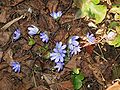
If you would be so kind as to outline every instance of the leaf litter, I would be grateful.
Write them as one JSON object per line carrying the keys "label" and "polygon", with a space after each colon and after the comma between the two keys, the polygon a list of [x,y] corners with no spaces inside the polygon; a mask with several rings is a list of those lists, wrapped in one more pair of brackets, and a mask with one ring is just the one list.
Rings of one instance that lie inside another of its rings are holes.
{"label": "leaf litter", "polygon": [[[92,15],[95,14],[95,18],[87,18],[88,12],[86,15],[86,10],[82,15],[87,17],[79,17],[75,18],[75,16],[79,16],[80,13],[76,13],[78,8],[81,8],[82,4],[81,4],[80,0],[74,0],[65,0],[67,1],[59,0],[54,0],[50,1],[46,0],[5,0],[0,2],[0,7],[2,7],[0,15],[1,20],[0,21],[0,28],[1,26],[0,33],[0,86],[1,84],[0,90],[58,90],[75,90],[71,80],[71,73],[74,68],[80,68],[80,70],[84,75],[85,79],[83,81],[83,85],[81,90],[96,90],[97,86],[97,90],[105,90],[108,86],[112,86],[106,90],[115,90],[112,88],[116,87],[119,89],[120,87],[118,83],[113,85],[111,83],[114,79],[119,78],[119,61],[120,59],[119,54],[120,48],[119,50],[119,41],[117,45],[118,48],[111,46],[108,47],[108,45],[100,41],[104,40],[105,33],[107,29],[108,25],[111,21],[119,20],[119,6],[110,7],[113,4],[119,3],[119,1],[107,0],[98,0],[100,4],[104,4],[104,6],[99,6],[98,3],[94,6],[93,2],[96,3],[96,1],[90,2],[91,7],[83,6],[93,10],[88,13]],[[54,47],[56,42],[62,41],[64,43],[68,43],[70,36],[77,35],[81,38],[77,42],[82,42],[83,37],[85,37],[87,32],[91,33],[96,34],[97,41],[100,42],[100,47],[98,47],[97,43],[94,45],[92,45],[87,42],[81,43],[82,48],[82,52],[78,53],[78,54],[71,57],[66,57],[63,71],[58,73],[54,68],[54,64],[49,58],[49,54]],[[28,34],[28,29],[27,29],[30,25],[34,25],[38,27],[42,32],[48,32],[48,37],[49,35],[50,40],[47,44],[42,42],[39,37],[39,34],[35,34],[37,35],[32,37],[35,41],[33,45],[28,44],[30,36]],[[11,69],[10,62],[12,61],[16,61],[20,62],[21,66],[21,73],[16,73]],[[15,41],[12,40],[12,35],[16,28],[19,28],[22,33],[19,40]],[[62,10],[62,17],[57,20],[59,21],[53,19],[50,15],[53,11],[57,12]],[[103,12],[99,13],[95,10],[99,10],[98,7],[102,7],[104,10]],[[97,18],[101,13],[103,14],[103,17]],[[119,27],[117,27],[117,31],[119,32]],[[91,22],[93,24],[88,26]],[[116,14],[115,10],[118,10]],[[109,16],[106,16],[107,13]],[[111,14],[114,16],[110,16]],[[84,1],[86,0],[81,0]]]}

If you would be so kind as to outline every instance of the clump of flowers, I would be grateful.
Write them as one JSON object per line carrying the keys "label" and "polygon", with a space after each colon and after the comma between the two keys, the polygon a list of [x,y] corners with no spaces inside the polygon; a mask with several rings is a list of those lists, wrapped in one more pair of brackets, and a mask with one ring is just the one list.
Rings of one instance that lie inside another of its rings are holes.
{"label": "clump of flowers", "polygon": [[20,71],[20,63],[16,61],[12,61],[14,62],[11,62],[10,66],[11,64],[12,68],[14,71],[19,73]]}
{"label": "clump of flowers", "polygon": [[13,40],[18,40],[20,37],[21,33],[19,29],[16,29],[13,34]]}
{"label": "clump of flowers", "polygon": [[28,27],[28,33],[31,37],[32,36],[38,33],[39,30],[36,26],[32,25]]}
{"label": "clump of flowers", "polygon": [[40,37],[42,40],[42,41],[47,43],[49,39],[48,35],[44,32],[42,33],[40,33]]}
{"label": "clump of flowers", "polygon": [[86,36],[87,37],[87,41],[91,44],[95,44],[95,40],[96,40],[93,34],[91,34],[88,32]]}
{"label": "clump of flowers", "polygon": [[79,36],[73,36],[69,39],[68,43],[68,47],[70,51],[70,55],[71,55],[75,54],[76,56],[77,52],[78,52],[82,51],[80,50],[81,48],[78,41],[76,40],[79,39]]}
{"label": "clump of flowers", "polygon": [[63,69],[64,62],[63,64],[64,60],[64,59],[66,52],[65,47],[66,49],[66,45],[62,45],[62,42],[58,42],[57,41],[56,46],[53,50],[55,52],[50,53],[50,59],[55,61],[56,65],[54,68],[58,68],[58,72]]}
{"label": "clump of flowers", "polygon": [[55,20],[61,17],[62,15],[62,11],[57,11],[59,12],[53,12],[49,15],[52,16]]}

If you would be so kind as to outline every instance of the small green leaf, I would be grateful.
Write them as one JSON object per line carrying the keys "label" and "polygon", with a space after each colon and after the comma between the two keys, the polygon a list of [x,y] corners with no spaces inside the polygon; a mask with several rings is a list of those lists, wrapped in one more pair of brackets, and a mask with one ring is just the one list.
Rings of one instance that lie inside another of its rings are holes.
{"label": "small green leaf", "polygon": [[35,44],[35,42],[33,38],[29,38],[28,46],[29,45],[31,46]]}
{"label": "small green leaf", "polygon": [[83,80],[84,79],[84,75],[82,73],[78,73],[80,74],[76,76],[79,80]]}
{"label": "small green leaf", "polygon": [[74,89],[78,89],[77,90],[81,88],[82,86],[82,81],[77,77],[76,76],[73,80]]}
{"label": "small green leaf", "polygon": [[100,2],[100,0],[93,0],[91,1],[95,4],[99,4]]}
{"label": "small green leaf", "polygon": [[74,68],[73,71],[75,74],[79,74],[79,72],[80,68]]}
{"label": "small green leaf", "polygon": [[115,28],[113,27],[119,26],[119,23],[114,21],[115,22],[111,22],[109,26],[110,29]]}

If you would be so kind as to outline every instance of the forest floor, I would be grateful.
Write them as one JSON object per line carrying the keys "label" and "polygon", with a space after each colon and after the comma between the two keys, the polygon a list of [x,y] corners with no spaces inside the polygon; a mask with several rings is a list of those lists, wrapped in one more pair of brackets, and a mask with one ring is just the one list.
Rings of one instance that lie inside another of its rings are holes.
{"label": "forest floor", "polygon": [[[112,81],[120,77],[120,48],[116,48],[105,43],[104,45],[101,43],[87,46],[81,49],[81,52],[76,54],[69,58],[65,62],[64,69],[59,72],[52,68],[56,64],[47,57],[48,53],[52,51],[55,46],[56,42],[60,41],[64,44],[68,42],[68,37],[76,35],[80,37],[85,35],[88,32],[95,34],[96,31],[97,30],[88,26],[89,21],[87,21],[83,18],[75,19],[75,15],[77,10],[73,5],[73,0],[1,0],[0,3],[0,59],[0,90],[74,90],[74,86],[73,86],[71,78],[71,74],[74,68],[80,68],[80,72],[82,72],[84,76],[84,80],[82,81],[82,85],[81,90],[105,90],[108,86],[112,85]],[[31,25],[34,25],[38,27],[41,32],[48,31],[49,41],[47,44],[42,42],[38,34],[34,36],[35,44],[33,45],[28,45],[29,37],[27,28]],[[10,62],[13,60],[18,61],[21,65],[21,69],[20,73],[16,73],[11,69]],[[62,11],[62,17],[60,17],[59,21],[55,21],[50,15],[54,11]],[[19,40],[13,41],[12,37],[14,32],[16,28],[20,29],[22,34]],[[46,46],[47,46],[47,50],[41,50]],[[99,24],[98,27],[102,27]]]}

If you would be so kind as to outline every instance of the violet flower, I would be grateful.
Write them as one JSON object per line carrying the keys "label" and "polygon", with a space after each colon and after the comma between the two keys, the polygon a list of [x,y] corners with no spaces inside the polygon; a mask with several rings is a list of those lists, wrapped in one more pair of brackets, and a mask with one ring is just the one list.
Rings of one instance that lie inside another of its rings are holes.
{"label": "violet flower", "polygon": [[62,11],[57,11],[59,12],[52,12],[50,15],[55,19],[57,19],[61,17],[62,15]]}
{"label": "violet flower", "polygon": [[77,42],[76,40],[80,37],[78,36],[73,36],[69,39],[68,44],[68,48],[71,50],[73,50],[74,46],[78,46],[79,44],[78,40]]}
{"label": "violet flower", "polygon": [[20,70],[20,63],[16,61],[12,61],[14,62],[11,62],[12,69],[16,72],[18,72],[19,74]]}
{"label": "violet flower", "polygon": [[106,39],[109,40],[114,40],[117,35],[117,33],[112,31],[111,31],[106,35]]}
{"label": "violet flower", "polygon": [[13,40],[18,40],[20,37],[21,33],[19,29],[16,29],[13,34]]}
{"label": "violet flower", "polygon": [[66,52],[65,47],[66,49],[66,45],[62,45],[62,42],[58,42],[60,43],[56,43],[56,47],[52,50],[55,52],[51,53],[50,54],[50,59],[55,61],[56,63],[59,62],[63,62],[64,60],[65,54]]}
{"label": "violet flower", "polygon": [[28,33],[31,37],[32,36],[38,33],[39,30],[36,26],[32,25],[28,27]]}
{"label": "violet flower", "polygon": [[96,40],[93,34],[91,34],[88,32],[86,36],[87,36],[87,41],[91,44],[95,44],[95,40]]}
{"label": "violet flower", "polygon": [[82,51],[79,49],[82,47],[79,46],[79,42],[76,40],[79,39],[79,36],[73,36],[69,39],[68,43],[68,47],[70,51],[71,56],[72,55],[75,54],[76,56],[77,52],[78,52]]}
{"label": "violet flower", "polygon": [[55,70],[56,68],[58,72],[63,69],[64,63],[62,62],[58,62],[57,62],[55,67],[54,65]]}
{"label": "violet flower", "polygon": [[40,33],[40,37],[42,40],[42,41],[47,43],[49,39],[48,35],[44,32],[42,33]]}
{"label": "violet flower", "polygon": [[77,46],[73,46],[73,49],[70,49],[70,53],[71,55],[75,54],[76,56],[77,52],[80,52],[81,50],[80,51],[81,47],[79,45]]}

